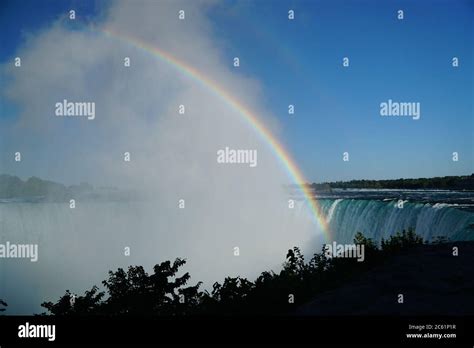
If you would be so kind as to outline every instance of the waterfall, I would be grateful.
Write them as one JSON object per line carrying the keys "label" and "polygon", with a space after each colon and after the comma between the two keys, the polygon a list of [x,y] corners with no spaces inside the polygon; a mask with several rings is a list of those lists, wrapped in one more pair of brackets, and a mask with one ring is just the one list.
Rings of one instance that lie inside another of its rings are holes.
{"label": "waterfall", "polygon": [[342,199],[323,199],[317,200],[327,222],[331,238],[341,243],[350,243],[357,232],[361,232],[366,236],[378,241],[405,229],[412,228],[425,240],[432,240],[437,237],[445,237],[451,240],[474,240],[474,212],[460,209],[453,205],[441,203],[420,203],[404,201],[403,208],[398,207],[398,201],[392,200],[388,201],[361,199]]}

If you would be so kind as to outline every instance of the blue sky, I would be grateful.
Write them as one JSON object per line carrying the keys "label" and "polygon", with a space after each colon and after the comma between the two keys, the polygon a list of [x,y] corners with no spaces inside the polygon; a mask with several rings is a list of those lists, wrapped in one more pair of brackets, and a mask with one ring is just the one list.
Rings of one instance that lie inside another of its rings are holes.
{"label": "blue sky", "polygon": [[[471,174],[474,170],[473,62],[474,6],[471,1],[264,1],[255,1],[222,1],[208,13],[214,26],[214,32],[230,62],[234,56],[240,57],[241,67],[235,72],[259,80],[263,88],[263,103],[282,125],[280,140],[293,156],[307,178],[313,182],[355,179],[378,179],[408,177],[424,177]],[[33,34],[73,7],[82,14],[82,21],[96,20],[107,6],[107,2],[44,0],[40,2],[28,0],[12,1],[6,0],[0,6],[0,30],[3,35],[0,62],[10,61],[27,34]],[[421,118],[417,120],[398,117],[384,118],[379,115],[379,104],[388,100],[421,103]],[[15,117],[15,106],[1,98],[0,118]],[[288,104],[295,104],[296,115],[290,117],[287,112]],[[453,56],[459,57],[460,66],[454,69],[450,63]],[[350,57],[350,68],[342,67],[342,57]],[[295,21],[287,19],[288,9],[295,9]],[[396,20],[398,9],[404,10],[405,20]],[[342,162],[342,154],[349,151],[350,162]],[[459,162],[453,162],[451,154],[459,152]],[[2,88],[7,81],[0,82]]]}

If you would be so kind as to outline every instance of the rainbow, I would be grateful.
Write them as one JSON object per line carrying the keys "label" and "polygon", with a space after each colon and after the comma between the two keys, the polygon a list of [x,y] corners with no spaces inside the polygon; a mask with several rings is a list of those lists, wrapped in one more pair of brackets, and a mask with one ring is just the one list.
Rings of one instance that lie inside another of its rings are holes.
{"label": "rainbow", "polygon": [[173,67],[181,73],[200,84],[206,88],[223,101],[230,107],[238,112],[249,125],[256,131],[275,154],[276,157],[286,170],[292,181],[300,187],[316,221],[322,229],[326,238],[328,238],[329,231],[326,219],[318,203],[314,198],[311,188],[305,184],[307,182],[302,173],[288,152],[279,142],[274,135],[270,132],[256,115],[243,104],[234,97],[215,81],[209,78],[193,67],[162,50],[138,39],[121,33],[116,32],[109,28],[99,30],[108,37],[120,40],[149,53],[161,61]]}

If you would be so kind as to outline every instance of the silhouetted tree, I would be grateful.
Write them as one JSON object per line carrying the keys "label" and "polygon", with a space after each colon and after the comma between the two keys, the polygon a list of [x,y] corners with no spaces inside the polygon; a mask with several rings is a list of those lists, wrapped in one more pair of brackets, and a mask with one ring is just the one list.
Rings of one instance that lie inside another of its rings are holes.
{"label": "silhouetted tree", "polygon": [[105,292],[99,292],[98,287],[94,286],[90,290],[85,292],[84,296],[79,296],[72,294],[69,290],[59,299],[57,303],[47,302],[42,303],[41,306],[47,309],[51,314],[58,315],[81,315],[98,313],[103,304],[101,302]]}
{"label": "silhouetted tree", "polygon": [[[8,305],[4,300],[0,299],[0,306],[7,307]],[[7,308],[0,308],[0,312],[4,312],[6,309]]]}
{"label": "silhouetted tree", "polygon": [[[364,244],[365,257],[364,262],[359,262],[354,258],[328,258],[324,247],[307,262],[299,248],[295,247],[287,252],[286,259],[279,274],[269,270],[264,272],[253,282],[241,277],[227,277],[222,284],[215,282],[211,291],[199,292],[200,282],[193,286],[184,287],[190,279],[189,273],[177,277],[179,269],[185,264],[185,260],[177,258],[173,263],[166,261],[154,266],[152,274],[148,275],[142,266],[130,266],[126,271],[121,268],[114,272],[110,271],[108,279],[102,282],[105,291],[100,293],[97,287],[85,292],[84,296],[77,297],[68,291],[55,303],[48,302],[41,305],[52,315],[77,315],[92,314],[115,315],[128,315],[133,314],[150,315],[231,314],[282,314],[291,312],[320,293],[337,287],[378,264],[386,258],[400,251],[423,243],[422,238],[416,235],[413,229],[392,235],[388,240],[382,240],[380,249],[372,239],[364,237],[359,231],[354,238],[354,244]],[[290,295],[294,298],[294,302],[288,300]]]}
{"label": "silhouetted tree", "polygon": [[403,249],[423,244],[423,240],[422,237],[416,235],[415,231],[410,227],[407,232],[405,229],[401,232],[397,232],[395,235],[391,235],[388,240],[381,239],[381,247],[382,251],[390,253],[397,252]]}
{"label": "silhouetted tree", "polygon": [[[65,295],[61,297],[57,303],[46,302],[41,305],[53,315],[75,315],[92,314],[121,315],[138,314],[143,315],[150,314],[171,315],[191,313],[200,302],[202,295],[198,290],[200,283],[190,287],[184,287],[190,278],[189,272],[180,277],[176,276],[179,268],[185,264],[185,260],[177,258],[173,263],[167,261],[154,266],[154,274],[148,275],[142,266],[130,266],[127,271],[121,268],[115,272],[109,271],[109,279],[102,282],[106,292],[99,292],[99,288],[95,286],[90,290],[85,292],[84,296],[73,296],[68,289]],[[104,299],[106,293],[108,297]]]}

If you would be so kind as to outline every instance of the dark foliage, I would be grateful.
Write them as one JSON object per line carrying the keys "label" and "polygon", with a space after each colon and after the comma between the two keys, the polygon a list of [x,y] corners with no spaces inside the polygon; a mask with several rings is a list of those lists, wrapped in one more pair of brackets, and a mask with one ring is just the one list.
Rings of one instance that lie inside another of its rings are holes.
{"label": "dark foliage", "polygon": [[402,233],[398,232],[394,235],[393,235],[387,240],[381,239],[381,245],[382,251],[389,253],[399,252],[403,249],[414,246],[423,244],[423,240],[421,237],[417,236],[413,229],[409,228],[408,231],[403,230]]}
{"label": "dark foliage", "polygon": [[365,262],[358,262],[353,258],[327,258],[324,248],[307,262],[298,247],[288,250],[281,272],[264,272],[253,282],[241,277],[227,277],[222,284],[216,282],[211,291],[199,291],[200,282],[193,286],[186,286],[191,277],[187,272],[178,278],[179,269],[185,264],[185,260],[177,258],[173,263],[167,261],[155,266],[152,274],[148,275],[141,266],[130,266],[127,271],[120,268],[115,272],[110,271],[108,280],[102,282],[106,292],[100,292],[98,288],[94,287],[82,296],[73,296],[69,291],[55,303],[48,302],[41,305],[52,315],[166,315],[217,314],[222,315],[257,314],[280,314],[291,313],[296,307],[309,301],[319,293],[335,288],[375,266],[394,254],[423,243],[422,239],[411,229],[395,234],[386,240],[382,240],[380,249],[372,239],[364,237],[359,231],[354,238],[354,244],[364,244],[365,254]]}
{"label": "dark foliage", "polygon": [[179,277],[175,276],[180,268],[186,261],[178,258],[173,263],[167,261],[155,266],[153,274],[148,275],[142,266],[130,266],[127,271],[121,268],[114,272],[110,271],[108,280],[102,282],[108,296],[104,301],[105,292],[100,292],[96,285],[82,296],[74,296],[67,290],[65,295],[56,303],[46,302],[41,305],[53,315],[85,315],[92,314],[115,315],[151,315],[156,314],[169,315],[191,314],[200,302],[202,294],[198,290],[200,283],[190,287],[184,287],[191,276],[187,273]]}

